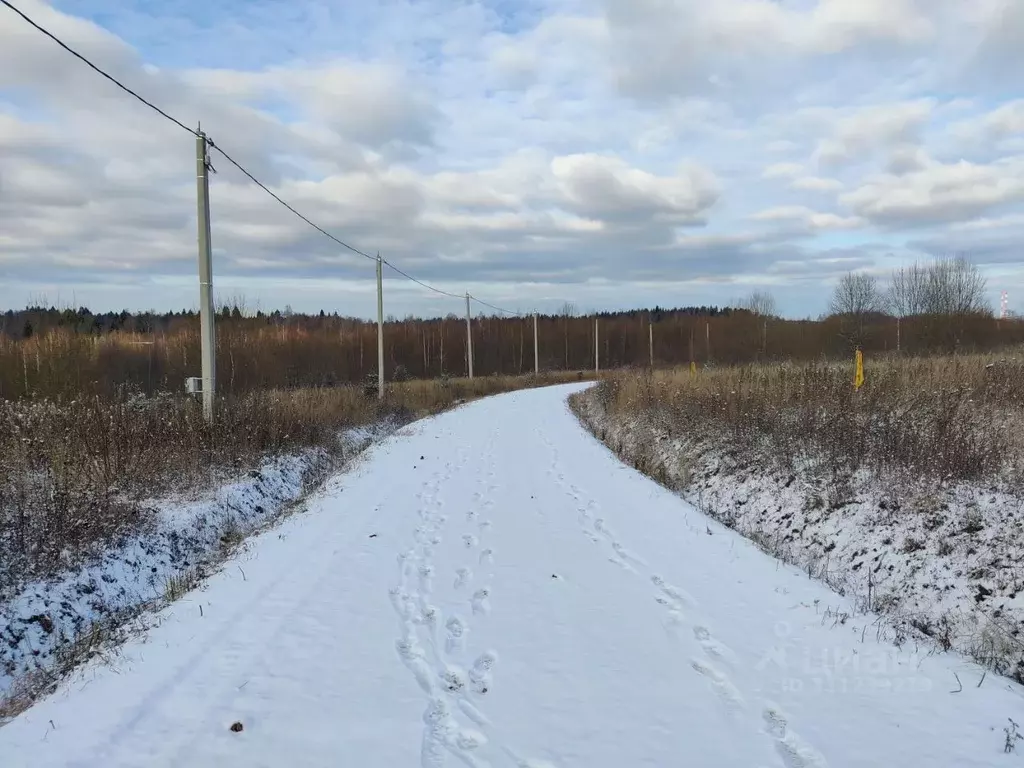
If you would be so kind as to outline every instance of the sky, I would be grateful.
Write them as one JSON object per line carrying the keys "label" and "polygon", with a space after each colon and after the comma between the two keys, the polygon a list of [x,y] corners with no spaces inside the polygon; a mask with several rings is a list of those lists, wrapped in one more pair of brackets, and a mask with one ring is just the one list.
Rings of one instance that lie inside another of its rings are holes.
{"label": "sky", "polygon": [[[993,309],[1005,289],[1012,310],[1024,307],[1024,0],[225,0],[215,3],[192,0],[10,0],[42,26],[187,126],[198,126],[261,181],[327,231],[368,254],[379,253],[422,281],[517,311],[556,311],[569,301],[580,311],[730,303],[756,290],[772,292],[782,315],[807,318],[825,312],[834,281],[850,270],[886,276],[901,263],[965,253],[984,270]],[[129,97],[0,5],[0,309],[40,301],[102,310],[197,307],[195,138]],[[296,218],[214,153],[211,199],[215,294],[252,310],[282,308],[369,317],[375,313],[375,264],[347,251]],[[461,313],[465,305],[389,274],[385,284],[386,312],[396,316]]]}

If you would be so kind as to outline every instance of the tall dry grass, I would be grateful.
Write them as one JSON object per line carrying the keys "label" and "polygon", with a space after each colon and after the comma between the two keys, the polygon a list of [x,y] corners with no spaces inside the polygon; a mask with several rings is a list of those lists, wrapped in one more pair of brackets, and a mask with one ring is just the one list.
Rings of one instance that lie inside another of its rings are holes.
{"label": "tall dry grass", "polygon": [[604,407],[616,415],[653,419],[672,434],[717,441],[743,461],[772,461],[779,469],[796,470],[812,466],[837,478],[865,470],[880,476],[896,476],[945,483],[964,481],[1016,482],[1024,462],[1024,357],[974,355],[941,358],[868,360],[865,367],[866,382],[859,392],[853,389],[853,364],[816,363],[751,365],[703,370],[694,375],[687,369],[632,373],[612,377],[600,385],[598,395]]}
{"label": "tall dry grass", "polygon": [[[984,315],[960,317],[919,316],[902,319],[874,315],[854,325],[840,317],[817,321],[759,317],[743,311],[712,316],[654,310],[601,316],[599,353],[603,369],[650,364],[651,323],[655,366],[671,366],[689,363],[727,365],[769,361],[838,359],[847,357],[856,343],[870,355],[984,352],[1024,343],[1024,319],[1000,320]],[[0,314],[0,398],[74,397],[84,393],[111,396],[124,386],[148,393],[182,390],[185,378],[200,374],[198,318],[184,316],[151,326],[147,332],[82,330],[77,326],[42,325],[25,338],[19,324],[4,331]],[[217,318],[217,391],[234,395],[274,388],[334,386],[362,382],[377,369],[375,324],[336,317],[221,317]],[[391,321],[385,324],[385,378],[389,381],[463,374],[466,370],[465,322],[453,316],[444,319]],[[479,375],[521,375],[533,369],[532,318],[475,318],[473,331],[475,372]],[[538,320],[540,369],[567,371],[590,368],[594,359],[593,317],[544,317]],[[143,328],[146,323],[129,321],[123,328]]]}
{"label": "tall dry grass", "polygon": [[571,374],[400,382],[388,387],[383,402],[359,386],[270,390],[220,398],[214,425],[204,422],[199,402],[184,395],[145,395],[121,392],[107,398],[94,395],[66,399],[0,400],[0,593],[29,579],[46,576],[102,547],[114,537],[143,529],[150,521],[142,501],[162,494],[199,490],[256,466],[266,457],[318,447],[336,456],[342,430],[391,418],[403,420],[438,412],[464,400],[511,390],[575,380],[583,375]]}

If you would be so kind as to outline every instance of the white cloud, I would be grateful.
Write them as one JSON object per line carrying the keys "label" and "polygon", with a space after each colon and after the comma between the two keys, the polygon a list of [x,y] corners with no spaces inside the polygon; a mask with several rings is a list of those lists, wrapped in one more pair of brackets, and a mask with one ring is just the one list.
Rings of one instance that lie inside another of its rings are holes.
{"label": "white cloud", "polygon": [[790,185],[794,189],[817,192],[832,192],[840,190],[844,188],[844,184],[840,181],[836,179],[827,178],[812,176],[803,176],[794,179]]}
{"label": "white cloud", "polygon": [[750,216],[753,220],[765,222],[796,222],[804,225],[814,230],[835,230],[854,229],[862,227],[866,224],[865,220],[859,217],[844,217],[834,213],[820,212],[801,206],[781,206],[760,211]]}
{"label": "white cloud", "polygon": [[950,130],[953,135],[965,142],[990,141],[998,141],[1024,134],[1024,98],[1003,104],[987,113],[965,120],[959,121],[951,126]]}
{"label": "white cloud", "polygon": [[834,166],[865,159],[866,155],[878,150],[915,144],[921,140],[921,130],[928,121],[937,104],[933,99],[918,99],[913,101],[891,104],[882,104],[853,109],[807,110],[808,116],[829,126],[829,135],[819,140],[812,159],[820,165]]}
{"label": "white cloud", "polygon": [[985,212],[1000,205],[1024,199],[1024,158],[1009,158],[989,165],[981,165],[963,161],[948,164],[930,159],[924,168],[900,175],[880,174],[869,179],[859,187],[840,197],[841,203],[867,219],[886,226],[912,226],[917,224],[961,221]]}
{"label": "white cloud", "polygon": [[717,0],[713,4],[696,0],[669,0],[637,2],[633,0],[602,0],[609,24],[609,35],[617,84],[627,93],[646,98],[659,94],[687,95],[711,90],[716,86],[767,74],[782,59],[795,56],[832,55],[874,44],[913,47],[932,40],[937,32],[925,0],[817,0],[800,8],[768,0]]}
{"label": "white cloud", "polygon": [[718,199],[718,183],[713,174],[697,166],[683,167],[676,176],[662,177],[632,168],[618,158],[589,154],[556,157],[551,164],[552,172],[566,201],[573,210],[588,217],[614,221],[633,220],[642,222],[647,220],[680,224],[694,224],[702,221],[701,215]]}
{"label": "white cloud", "polygon": [[797,163],[776,163],[765,168],[760,176],[765,179],[793,178],[799,176],[804,170],[804,166]]}
{"label": "white cloud", "polygon": [[[913,241],[922,253],[955,236],[990,235],[989,252],[1007,263],[1024,173],[1024,111],[996,90],[997,69],[1021,61],[1010,32],[1024,15],[1001,0],[599,0],[546,0],[521,6],[439,0],[378,0],[324,5],[316,0],[207,7],[199,20],[183,4],[146,5],[136,0],[90,0],[108,30],[34,0],[21,0],[26,12],[189,126],[198,124],[260,179],[323,227],[370,253],[379,249],[420,277],[452,288],[554,308],[566,300],[622,304],[725,301],[718,284],[785,279],[801,284],[786,311],[802,315],[817,312],[821,281],[850,265],[867,268],[894,242],[928,226],[928,237]],[[194,139],[112,86],[10,13],[0,13],[0,300],[16,304],[45,286],[73,286],[83,300],[192,303],[195,250]],[[328,278],[361,287],[373,269],[289,214],[215,153],[212,204],[218,283],[225,290],[249,285],[265,306],[333,295],[321,289]],[[885,245],[835,249],[836,231],[856,229]],[[444,301],[406,290],[404,311],[446,311]],[[371,286],[347,292],[345,312],[373,312]],[[690,292],[657,293],[683,274]],[[616,290],[597,292],[601,280]]]}

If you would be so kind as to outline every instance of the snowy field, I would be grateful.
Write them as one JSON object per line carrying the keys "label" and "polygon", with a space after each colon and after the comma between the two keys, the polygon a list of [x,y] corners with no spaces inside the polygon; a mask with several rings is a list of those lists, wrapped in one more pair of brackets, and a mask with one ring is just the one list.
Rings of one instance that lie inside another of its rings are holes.
{"label": "snowy field", "polygon": [[1021,723],[1024,690],[1004,678],[988,675],[961,657],[875,641],[874,622],[822,584],[781,563],[620,462],[580,427],[564,401],[575,385],[496,396],[412,425],[375,446],[353,470],[330,480],[301,513],[254,539],[251,547],[197,590],[165,609],[147,636],[130,641],[110,663],[85,666],[48,698],[0,729],[0,766],[482,766],[607,768],[669,766],[816,768],[878,766],[964,767],[1015,764],[1021,756],[1004,753],[1010,717]]}
{"label": "snowy field", "polygon": [[1018,680],[1024,678],[1024,580],[1020,566],[1024,553],[1024,515],[1019,494],[1010,494],[989,483],[881,482],[864,470],[852,476],[843,492],[842,503],[834,506],[823,499],[828,493],[810,470],[779,469],[768,456],[762,461],[742,459],[704,432],[698,437],[672,432],[656,419],[609,413],[591,391],[575,399],[577,411],[590,429],[628,463],[647,460],[642,469],[722,523],[757,542],[768,553],[797,566],[849,598],[859,610],[878,613],[883,619],[868,631],[898,643],[928,642],[942,649],[956,649],[996,671]]}
{"label": "snowy field", "polygon": [[[155,523],[151,528],[125,536],[98,555],[52,579],[28,583],[8,596],[0,593],[0,698],[30,674],[40,679],[53,675],[57,657],[70,643],[100,625],[121,625],[147,608],[166,599],[169,583],[184,574],[196,579],[217,566],[225,548],[273,521],[301,497],[310,479],[321,475],[333,464],[325,450],[314,450],[268,459],[261,467],[194,499],[168,498],[154,499],[144,505],[154,511]],[[398,422],[386,421],[374,426],[350,429],[341,436],[341,460],[351,457],[399,427]],[[135,631],[133,621],[126,631]]]}

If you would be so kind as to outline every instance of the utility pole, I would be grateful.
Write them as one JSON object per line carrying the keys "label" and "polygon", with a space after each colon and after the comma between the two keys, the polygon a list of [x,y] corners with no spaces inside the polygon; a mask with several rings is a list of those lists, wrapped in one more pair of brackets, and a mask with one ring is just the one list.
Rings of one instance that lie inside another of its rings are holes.
{"label": "utility pole", "polygon": [[538,318],[537,313],[534,313],[533,320],[534,351],[535,370],[535,374],[539,376],[539,357],[538,334]]}
{"label": "utility pole", "polygon": [[595,374],[599,374],[600,370],[599,351],[599,319],[595,315],[594,326],[595,361]]}
{"label": "utility pole", "polygon": [[207,136],[199,130],[196,140],[198,233],[198,263],[200,290],[201,358],[203,413],[206,421],[212,425],[214,417],[215,377],[215,342],[214,313],[212,293],[212,254],[209,197],[209,173],[211,166],[209,161]]}
{"label": "utility pole", "polygon": [[471,381],[474,377],[473,364],[472,329],[471,322],[471,316],[470,295],[467,291],[466,296],[466,317],[467,339],[467,357],[468,377]]}
{"label": "utility pole", "polygon": [[378,399],[382,400],[384,397],[384,387],[385,379],[384,368],[383,305],[382,278],[382,271],[383,263],[380,254],[378,253],[376,266],[377,288],[378,362]]}

